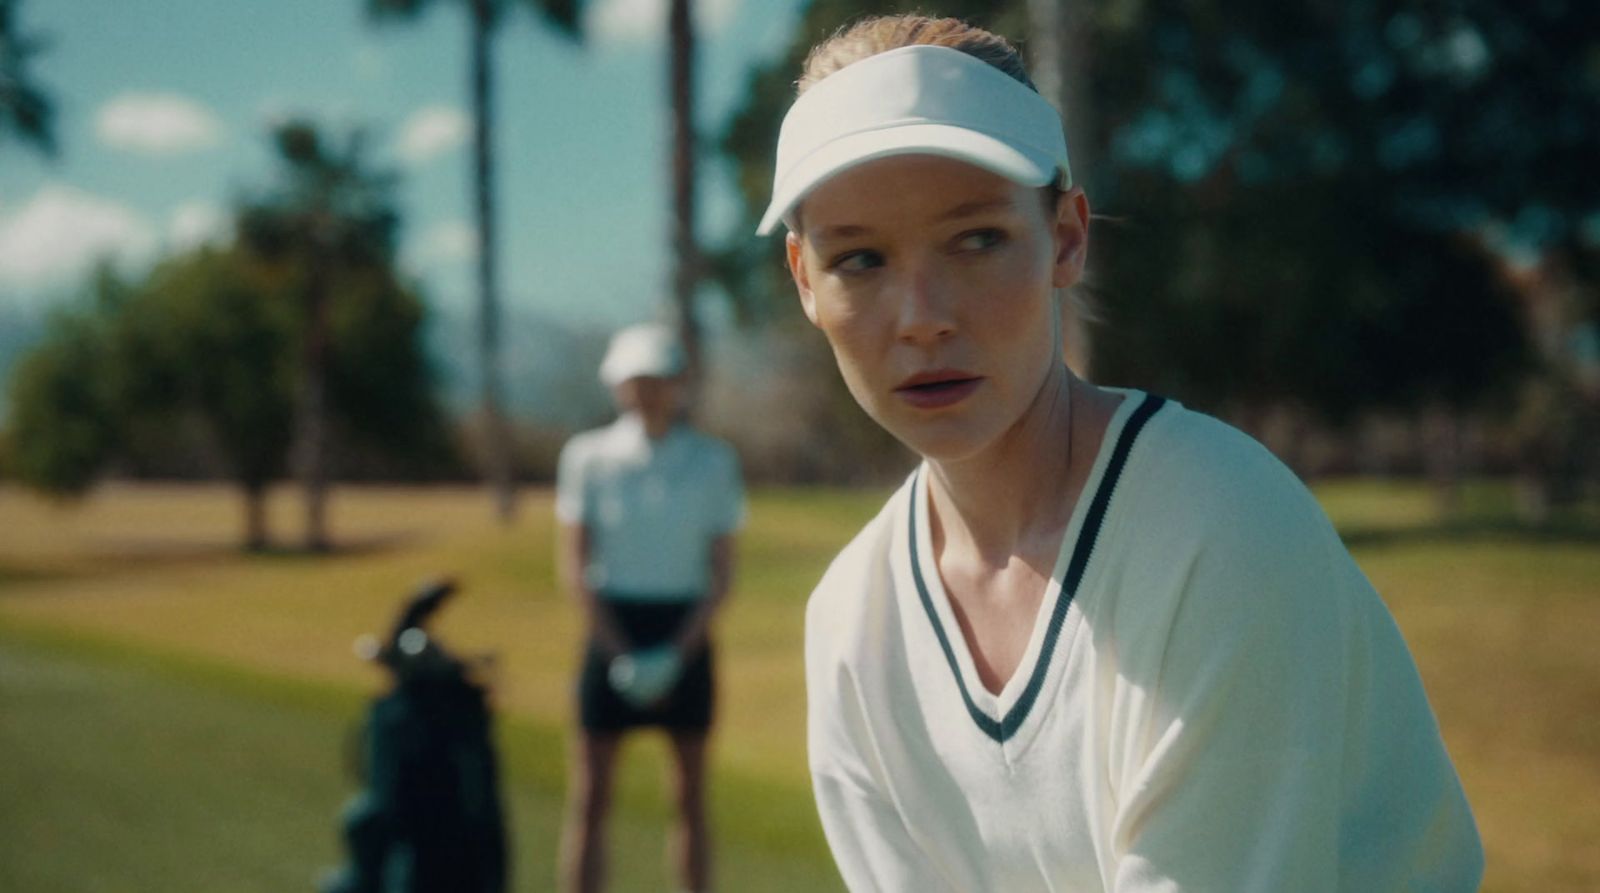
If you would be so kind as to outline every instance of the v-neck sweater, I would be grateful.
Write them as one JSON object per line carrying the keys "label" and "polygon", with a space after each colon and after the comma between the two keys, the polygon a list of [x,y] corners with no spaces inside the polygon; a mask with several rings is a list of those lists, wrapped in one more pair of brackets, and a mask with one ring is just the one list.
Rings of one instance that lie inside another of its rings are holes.
{"label": "v-neck sweater", "polygon": [[1393,620],[1304,486],[1259,444],[1222,423],[1155,396],[1127,390],[1105,433],[1067,529],[1023,659],[999,694],[983,687],[937,571],[927,520],[927,473],[919,468],[833,563],[808,603],[806,643],[810,767],[823,826],[844,879],[853,891],[1263,891],[1475,891],[1483,866],[1478,834],[1412,660]]}

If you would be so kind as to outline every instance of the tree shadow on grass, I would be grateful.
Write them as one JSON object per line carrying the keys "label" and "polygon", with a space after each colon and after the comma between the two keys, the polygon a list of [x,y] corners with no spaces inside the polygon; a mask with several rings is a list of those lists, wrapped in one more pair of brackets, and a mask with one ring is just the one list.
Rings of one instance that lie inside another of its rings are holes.
{"label": "tree shadow on grass", "polygon": [[71,576],[69,572],[54,568],[43,568],[0,561],[0,592],[11,586],[43,582]]}
{"label": "tree shadow on grass", "polygon": [[425,538],[417,532],[393,532],[366,536],[338,539],[325,549],[312,549],[302,545],[276,542],[257,548],[236,545],[231,547],[230,554],[235,557],[245,556],[272,559],[299,559],[360,557],[394,552],[421,541]]}
{"label": "tree shadow on grass", "polygon": [[1487,542],[1556,545],[1600,545],[1600,522],[1584,519],[1557,519],[1542,523],[1527,522],[1508,518],[1481,518],[1448,521],[1431,524],[1403,527],[1385,527],[1370,525],[1339,528],[1339,533],[1348,548],[1384,548],[1426,544]]}
{"label": "tree shadow on grass", "polygon": [[235,542],[153,537],[120,537],[99,539],[73,557],[70,562],[34,565],[0,558],[0,595],[15,594],[16,589],[63,581],[92,579],[186,567],[195,568],[255,561],[274,562],[300,562],[333,561],[393,553],[414,545],[423,537],[411,531],[349,538],[336,542],[330,549],[318,551],[285,544],[273,544],[261,549],[251,549]]}

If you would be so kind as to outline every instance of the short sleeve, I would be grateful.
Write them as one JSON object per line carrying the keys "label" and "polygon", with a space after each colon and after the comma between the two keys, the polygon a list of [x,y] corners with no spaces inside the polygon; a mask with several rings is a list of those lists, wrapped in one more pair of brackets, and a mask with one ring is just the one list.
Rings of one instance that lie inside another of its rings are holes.
{"label": "short sleeve", "polygon": [[1399,890],[1476,891],[1483,863],[1475,825],[1408,651],[1392,619],[1309,496],[1296,482],[1292,492],[1267,500],[1258,513],[1210,533],[1191,561],[1155,678],[1132,681],[1149,687],[1148,713],[1124,768],[1113,830],[1116,893]]}
{"label": "short sleeve", "polygon": [[572,438],[563,446],[557,463],[555,512],[559,521],[566,524],[584,524],[589,522],[590,516],[587,451],[581,436]]}
{"label": "short sleeve", "polygon": [[724,444],[719,451],[716,472],[716,498],[711,528],[717,536],[735,532],[743,526],[746,512],[746,501],[739,459],[736,452]]}

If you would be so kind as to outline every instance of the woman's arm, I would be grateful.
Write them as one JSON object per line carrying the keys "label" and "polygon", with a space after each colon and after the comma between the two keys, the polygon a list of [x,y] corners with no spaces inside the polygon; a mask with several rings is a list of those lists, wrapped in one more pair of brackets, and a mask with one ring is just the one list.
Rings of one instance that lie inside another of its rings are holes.
{"label": "woman's arm", "polygon": [[584,572],[589,560],[590,540],[587,528],[584,524],[562,522],[558,528],[558,566],[563,585],[579,604],[584,613],[592,638],[609,657],[627,653],[633,646],[616,626],[610,611],[586,581]]}
{"label": "woman's arm", "polygon": [[711,621],[724,602],[730,590],[733,570],[735,536],[728,532],[713,539],[709,547],[709,588],[701,602],[685,621],[673,643],[679,653],[683,655],[693,654],[706,644]]}
{"label": "woman's arm", "polygon": [[1292,505],[1266,503],[1216,526],[1192,558],[1157,667],[1125,669],[1139,689],[1142,719],[1125,739],[1131,746],[1115,780],[1117,808],[1110,842],[1116,857],[1107,885],[1118,893],[1224,890],[1245,893],[1433,890],[1451,893],[1477,890],[1483,857],[1469,809],[1404,641],[1385,608],[1307,495]]}
{"label": "woman's arm", "polygon": [[[808,761],[817,808],[829,847],[843,880],[852,893],[941,893],[982,889],[969,878],[950,878],[943,853],[932,851],[914,835],[885,780],[884,762],[876,747],[867,717],[870,710],[847,643],[854,638],[836,606],[814,594],[807,608],[805,645]],[[817,591],[835,590],[836,582],[826,577]],[[859,588],[846,584],[845,592]]]}
{"label": "woman's arm", "polygon": [[841,774],[813,772],[813,788],[826,839],[847,889],[854,893],[952,893],[955,887],[933,869],[928,855],[914,841],[897,811],[881,793]]}

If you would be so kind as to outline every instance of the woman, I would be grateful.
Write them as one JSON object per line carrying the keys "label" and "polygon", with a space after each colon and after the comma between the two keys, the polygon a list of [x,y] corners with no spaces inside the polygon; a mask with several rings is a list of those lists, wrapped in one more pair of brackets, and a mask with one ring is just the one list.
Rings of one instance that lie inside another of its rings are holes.
{"label": "woman", "polygon": [[1475,891],[1483,861],[1473,820],[1412,662],[1393,621],[1302,484],[1254,441],[1217,421],[1150,394],[1093,386],[1062,363],[1063,292],[1081,280],[1088,243],[1089,203],[1071,181],[1059,116],[1032,88],[1014,50],[1000,37],[955,21],[903,16],[864,21],[813,49],[780,137],[773,197],[761,231],[787,224],[787,259],[806,315],[828,338],[844,380],[863,410],[922,457],[922,465],[833,563],[809,601],[806,638],[811,775],[827,838],[850,889],[893,891]]}
{"label": "woman", "polygon": [[633,728],[660,727],[668,733],[674,758],[672,785],[679,821],[670,845],[682,890],[709,890],[709,844],[704,804],[706,741],[713,717],[713,675],[709,628],[730,587],[734,532],[743,517],[743,494],[736,454],[724,443],[698,432],[681,419],[683,355],[670,329],[642,324],[619,332],[612,340],[599,372],[623,412],[612,425],[576,436],[565,446],[559,459],[556,508],[560,526],[560,554],[564,582],[584,609],[589,635],[578,688],[580,720],[562,862],[563,889],[587,893],[604,888],[604,833],[618,748],[624,734]]}

